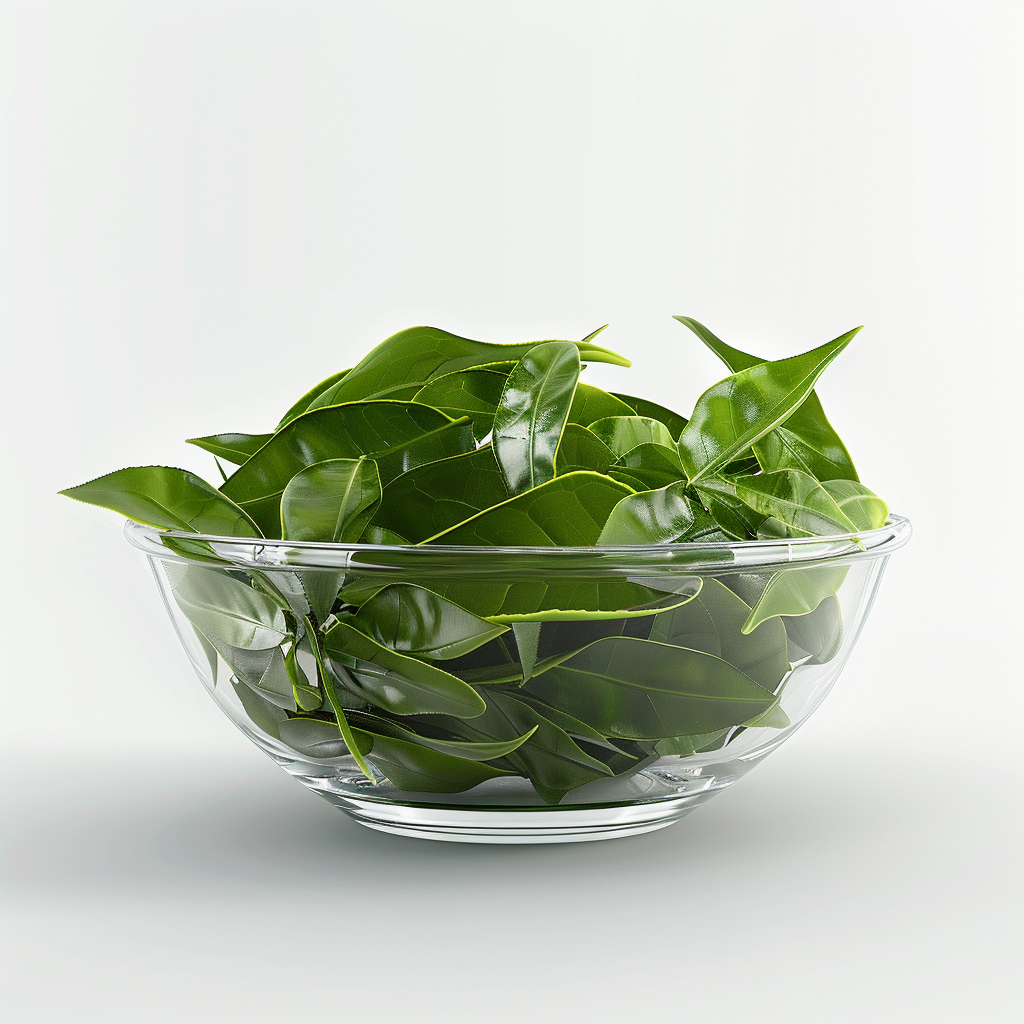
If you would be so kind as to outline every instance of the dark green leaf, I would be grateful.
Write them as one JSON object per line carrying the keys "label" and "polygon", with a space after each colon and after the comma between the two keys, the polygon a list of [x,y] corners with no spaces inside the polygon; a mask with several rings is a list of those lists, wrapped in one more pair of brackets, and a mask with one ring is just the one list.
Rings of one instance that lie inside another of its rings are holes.
{"label": "dark green leaf", "polygon": [[773,620],[750,635],[740,632],[751,612],[750,606],[715,578],[705,578],[699,594],[691,601],[674,609],[660,613],[654,617],[649,639],[714,655],[738,669],[761,686],[774,693],[790,668],[787,653],[787,633],[781,622]]}
{"label": "dark green leaf", "polygon": [[376,456],[452,422],[443,413],[422,405],[406,402],[365,402],[326,408],[302,414],[280,430],[266,445],[235,472],[223,485],[222,492],[251,514],[267,536],[273,536],[280,528],[280,498],[288,482],[300,471],[317,463],[340,458],[356,459],[362,456]]}
{"label": "dark green leaf", "polygon": [[[460,717],[473,717],[480,714],[485,707],[483,699],[465,682],[435,666],[389,649],[344,621],[339,621],[326,632],[325,645],[330,658],[344,667],[355,681],[357,694],[392,713],[401,715],[431,713],[443,713]],[[345,674],[339,673],[346,684]]]}
{"label": "dark green leaf", "polygon": [[522,735],[507,741],[471,741],[447,739],[420,733],[378,716],[356,711],[349,716],[356,728],[361,728],[382,736],[387,736],[428,747],[439,752],[474,761],[487,761],[501,758],[514,751],[530,738],[535,730],[531,729]]}
{"label": "dark green leaf", "polygon": [[279,645],[288,636],[283,611],[268,597],[225,573],[191,565],[172,591],[175,601],[192,623],[214,644],[219,641],[234,648],[250,650],[268,650]]}
{"label": "dark green leaf", "polygon": [[[472,341],[432,327],[414,327],[395,334],[376,347],[342,379],[316,397],[307,408],[312,410],[324,406],[392,396],[398,390],[404,391],[413,385],[417,390],[433,379],[453,372],[502,360],[518,360],[538,342],[504,345]],[[582,342],[576,343],[581,358],[629,366],[629,361],[599,346]]]}
{"label": "dark green leaf", "polygon": [[[300,718],[289,719],[280,723],[279,729],[282,742],[305,756],[323,759],[329,759],[348,755],[350,751],[341,735],[337,724],[320,719]],[[372,739],[369,735],[353,729],[355,741],[361,753],[365,754],[371,749]]]}
{"label": "dark green leaf", "polygon": [[477,513],[507,500],[508,495],[490,445],[478,450],[421,466],[397,477],[384,487],[380,506],[374,516],[372,527],[390,531],[409,542],[416,543],[461,523]]}
{"label": "dark green leaf", "polygon": [[643,491],[623,498],[613,510],[604,527],[599,539],[600,545],[625,545],[671,543],[721,540],[724,536],[711,516],[687,494],[685,483],[677,482],[656,490]]}
{"label": "dark green leaf", "polygon": [[236,433],[227,433],[189,439],[186,443],[195,445],[230,463],[238,465],[243,464],[271,438],[272,434],[261,434],[255,435]]}
{"label": "dark green leaf", "polygon": [[[784,424],[764,436],[755,447],[761,466],[767,471],[789,468],[802,470],[822,481],[835,478],[858,479],[856,470],[845,446],[827,419],[816,392],[812,391]],[[735,373],[767,361],[724,344],[701,324],[689,317],[674,317],[688,327]]]}
{"label": "dark green leaf", "polygon": [[823,370],[846,346],[857,332],[858,328],[814,350],[788,359],[758,364],[732,375],[706,391],[698,400],[692,416],[677,442],[680,460],[689,480],[695,482],[716,472],[790,417],[810,393]]}
{"label": "dark green leaf", "polygon": [[438,660],[460,658],[508,630],[506,626],[490,623],[461,607],[422,587],[402,583],[387,586],[370,598],[348,622],[386,647],[419,658]]}
{"label": "dark green leaf", "polygon": [[356,543],[380,502],[381,488],[376,462],[365,459],[335,459],[314,464],[294,475],[283,490],[281,503],[282,538],[295,541]]}
{"label": "dark green leaf", "polygon": [[232,680],[232,687],[246,715],[252,723],[258,729],[275,739],[280,738],[280,726],[287,721],[286,712],[282,709],[261,696],[244,683]]}
{"label": "dark green leaf", "polygon": [[58,493],[83,502],[116,511],[132,520],[162,529],[179,530],[222,536],[255,537],[261,535],[255,524],[235,502],[192,473],[171,467],[149,466],[122,469]]}
{"label": "dark green leaf", "polygon": [[586,428],[574,423],[567,423],[562,433],[555,459],[556,475],[562,475],[583,470],[605,473],[616,460],[615,454],[599,438]]}
{"label": "dark green leaf", "polygon": [[644,489],[657,489],[679,481],[685,481],[685,477],[675,448],[655,443],[643,443],[625,453],[615,464],[615,470],[623,470],[647,484]]}
{"label": "dark green leaf", "polygon": [[457,756],[401,739],[354,729],[357,741],[372,740],[372,745],[366,755],[367,760],[401,790],[414,792],[445,793],[461,792],[472,788],[487,780],[507,775],[511,773],[479,761]]}
{"label": "dark green leaf", "polygon": [[587,723],[604,735],[641,739],[655,739],[709,732],[745,722],[768,709],[774,701],[774,695],[724,660],[702,652],[623,636],[600,640],[526,684],[527,691]]}
{"label": "dark green leaf", "polygon": [[419,389],[413,397],[414,401],[439,409],[453,418],[468,416],[473,422],[474,435],[478,441],[484,438],[491,430],[496,409],[501,398],[508,374],[487,369],[475,368],[460,371],[435,378]]}
{"label": "dark green leaf", "polygon": [[555,455],[572,403],[580,371],[579,351],[573,343],[553,341],[538,345],[528,351],[509,375],[494,417],[492,446],[509,494],[518,495],[553,479],[555,475]]}
{"label": "dark green leaf", "polygon": [[596,387],[580,382],[577,387],[569,415],[569,422],[586,427],[599,419],[616,416],[632,416],[637,414],[632,407],[613,395]]}
{"label": "dark green leaf", "polygon": [[464,522],[430,538],[429,543],[473,545],[562,546],[589,546],[596,543],[605,522],[615,504],[631,491],[626,486],[599,474],[581,471],[558,477],[479,513]]}
{"label": "dark green leaf", "polygon": [[[842,643],[843,629],[841,608],[837,597],[833,594],[823,599],[814,610],[805,615],[783,617],[782,621],[794,650],[794,656],[799,658],[810,655],[808,664],[823,664],[831,660],[839,651]],[[758,629],[751,636],[757,636],[764,630]]]}
{"label": "dark green leaf", "polygon": [[282,418],[275,429],[275,433],[298,416],[307,411],[312,401],[342,379],[350,370],[346,369],[332,375],[318,384],[295,403]]}

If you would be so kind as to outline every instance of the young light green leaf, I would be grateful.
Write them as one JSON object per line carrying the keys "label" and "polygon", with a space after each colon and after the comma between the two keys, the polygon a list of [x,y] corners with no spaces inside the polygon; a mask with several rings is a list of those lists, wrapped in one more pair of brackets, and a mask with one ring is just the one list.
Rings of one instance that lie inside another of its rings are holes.
{"label": "young light green leaf", "polygon": [[326,650],[331,660],[343,666],[354,680],[357,695],[394,714],[442,713],[465,718],[475,717],[484,711],[484,701],[468,684],[435,666],[389,649],[345,621],[338,621],[327,631],[325,641]]}
{"label": "young light green leaf", "polygon": [[580,372],[579,351],[573,343],[553,341],[540,344],[528,351],[509,375],[494,416],[492,446],[509,494],[516,495],[552,480],[555,475],[555,455],[572,403]]}
{"label": "young light green leaf", "polygon": [[429,538],[425,543],[476,545],[559,546],[589,546],[596,543],[606,520],[617,502],[632,492],[628,487],[600,474],[581,471],[558,477],[481,512],[461,523]]}
{"label": "young light green leaf", "polygon": [[694,483],[716,472],[790,417],[807,397],[822,372],[858,332],[858,328],[812,351],[787,359],[755,365],[730,376],[706,391],[698,400],[692,416],[681,434],[677,445],[681,463],[689,480]]}
{"label": "young light green leaf", "polygon": [[258,537],[261,533],[251,518],[232,500],[192,473],[171,467],[149,466],[122,469],[58,493],[83,502],[116,511],[132,520],[161,529],[178,530],[221,536]]}
{"label": "young light green leaf", "polygon": [[802,616],[814,611],[824,600],[835,595],[844,581],[848,570],[848,566],[811,566],[799,568],[787,568],[774,573],[755,602],[750,613],[741,630],[745,634],[750,633],[766,621],[776,616]]}
{"label": "young light green leaf", "polygon": [[688,422],[687,418],[667,408],[649,400],[620,393],[613,393],[615,397],[632,408],[636,415],[660,421],[667,427],[673,439],[673,446]]}
{"label": "young light green leaf", "polygon": [[283,491],[281,503],[282,535],[284,539],[300,541],[351,543],[357,542],[380,501],[381,487],[376,462],[362,458],[329,460],[312,465],[293,476]]}
{"label": "young light green leaf", "polygon": [[641,445],[651,443],[661,445],[673,450],[675,442],[668,428],[658,420],[634,415],[608,417],[597,420],[590,424],[588,429],[597,436],[619,457]]}
{"label": "young light green leaf", "polygon": [[185,442],[199,447],[228,462],[238,465],[243,464],[271,438],[272,434],[259,434],[255,435],[236,433],[227,433],[189,439]]}
{"label": "young light green leaf", "polygon": [[686,483],[677,482],[656,490],[643,491],[623,498],[615,507],[605,524],[598,541],[600,545],[627,545],[689,542],[721,539],[723,536],[716,522],[686,492]]}
{"label": "young light green leaf", "polygon": [[737,497],[755,511],[784,523],[793,536],[808,536],[852,533],[858,528],[845,514],[823,485],[805,473],[791,469],[755,476],[733,477],[708,477],[703,482],[704,490]]}
{"label": "young light green leaf", "polygon": [[417,658],[432,660],[446,660],[461,657],[505,632],[508,627],[489,622],[429,590],[410,584],[401,583],[386,586],[362,605],[357,613],[346,621],[384,646]]}
{"label": "young light green leaf", "polygon": [[888,520],[889,512],[887,503],[862,484],[853,480],[834,479],[822,481],[822,485],[843,512],[855,525],[857,530],[869,530],[883,527]]}

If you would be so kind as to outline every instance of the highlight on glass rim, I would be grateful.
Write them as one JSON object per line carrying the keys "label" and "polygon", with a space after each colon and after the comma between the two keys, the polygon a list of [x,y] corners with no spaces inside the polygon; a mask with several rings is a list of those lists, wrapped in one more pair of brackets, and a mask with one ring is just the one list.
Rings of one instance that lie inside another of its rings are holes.
{"label": "highlight on glass rim", "polygon": [[[206,686],[237,725],[291,774],[364,823],[388,831],[470,841],[565,841],[645,831],[670,823],[737,778],[796,728],[826,695],[856,638],[889,553],[909,537],[909,526],[864,484],[814,390],[819,377],[854,338],[860,327],[802,354],[770,361],[729,346],[693,318],[675,317],[722,360],[729,374],[702,393],[688,416],[631,393],[604,391],[580,379],[587,363],[631,364],[594,338],[492,345],[424,326],[403,330],[302,395],[267,433],[225,432],[188,441],[210,453],[219,485],[179,468],[152,466],[124,468],[60,493],[128,516],[130,538],[148,554],[180,636]],[[577,819],[539,819],[536,812],[559,808]],[[486,807],[487,822],[465,817]]]}

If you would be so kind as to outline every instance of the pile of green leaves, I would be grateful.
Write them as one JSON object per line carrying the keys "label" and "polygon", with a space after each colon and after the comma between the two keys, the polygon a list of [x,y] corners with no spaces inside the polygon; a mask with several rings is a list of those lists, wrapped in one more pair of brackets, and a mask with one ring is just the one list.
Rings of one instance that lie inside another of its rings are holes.
{"label": "pile of green leaves", "polygon": [[[731,374],[701,395],[689,419],[652,401],[603,390],[579,381],[584,362],[630,363],[592,340],[494,345],[419,326],[391,336],[354,367],[324,380],[291,407],[270,434],[225,433],[190,440],[214,455],[224,479],[218,488],[185,470],[154,466],[123,469],[61,493],[165,530],[228,537],[387,545],[612,546],[724,542],[865,532],[886,523],[887,505],[863,484],[814,391],[817,378],[856,334],[855,330],[802,355],[770,362],[729,347],[693,319],[677,317],[725,362]],[[457,792],[506,774],[526,777],[550,803],[591,780],[632,774],[659,756],[714,750],[748,727],[786,725],[778,697],[795,663],[826,661],[837,652],[843,626],[836,593],[847,570],[824,567],[660,580],[566,575],[519,579],[513,571],[480,579],[445,574],[390,583],[391,576],[314,569],[253,571],[224,567],[207,542],[166,536],[163,543],[191,562],[165,562],[175,602],[193,626],[215,674],[222,659],[242,706],[257,727],[307,757],[352,755],[365,773],[408,791]]]}

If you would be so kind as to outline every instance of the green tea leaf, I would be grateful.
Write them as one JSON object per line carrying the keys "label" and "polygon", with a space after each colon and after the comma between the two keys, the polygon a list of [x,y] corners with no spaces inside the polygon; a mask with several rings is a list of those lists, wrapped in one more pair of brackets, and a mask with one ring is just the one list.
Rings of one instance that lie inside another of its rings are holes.
{"label": "green tea leaf", "polygon": [[454,527],[428,538],[427,543],[474,545],[573,546],[589,546],[596,543],[608,515],[621,498],[632,492],[628,487],[599,474],[581,471],[558,477],[481,512]]}
{"label": "green tea leaf", "polygon": [[132,520],[161,529],[180,530],[220,536],[259,537],[260,533],[254,522],[235,502],[192,473],[171,467],[149,466],[122,469],[58,493],[83,502],[116,511]]}
{"label": "green tea leaf", "polygon": [[654,617],[649,640],[699,651],[721,658],[773,694],[790,669],[787,653],[787,631],[777,618],[748,636],[742,629],[752,610],[744,601],[715,578],[706,578],[699,594],[691,601],[674,609],[660,613]]}
{"label": "green tea leaf", "polygon": [[185,442],[199,447],[228,462],[238,465],[243,464],[271,438],[272,434],[261,434],[255,435],[236,433],[227,433],[189,439]]}
{"label": "green tea leaf", "polygon": [[835,501],[837,505],[858,530],[869,530],[883,527],[889,518],[888,505],[872,491],[857,481],[841,479],[824,480],[821,485]]}
{"label": "green tea leaf", "polygon": [[843,512],[829,493],[816,479],[796,470],[784,470],[757,476],[727,478],[711,476],[703,481],[703,489],[737,497],[757,512],[774,518],[785,524],[793,536],[812,536],[856,532],[856,526]]}
{"label": "green tea leaf", "polygon": [[586,427],[599,419],[617,416],[631,416],[636,415],[635,409],[614,395],[581,381],[577,386],[569,414],[568,422]]}
{"label": "green tea leaf", "polygon": [[250,650],[267,650],[278,646],[288,634],[283,612],[270,598],[223,572],[193,565],[172,590],[176,603],[193,624],[215,645],[218,641],[235,648]]}
{"label": "green tea leaf", "polygon": [[390,649],[428,660],[445,660],[461,657],[507,631],[507,627],[489,622],[436,594],[419,586],[401,583],[386,586],[363,604],[355,615],[345,621]]}
{"label": "green tea leaf", "polygon": [[672,449],[675,443],[667,427],[658,420],[637,416],[614,416],[597,420],[590,424],[588,429],[602,440],[619,458],[640,445],[651,443],[660,445]]}
{"label": "green tea leaf", "polygon": [[314,464],[294,475],[284,489],[281,502],[282,537],[289,540],[317,542],[356,543],[381,500],[381,486],[376,463],[366,459],[335,459]]}
{"label": "green tea leaf", "polygon": [[468,790],[487,780],[508,775],[512,773],[478,761],[460,757],[424,746],[419,743],[354,729],[358,741],[373,740],[365,758],[399,789],[412,792],[453,793]]}
{"label": "green tea leaf", "polygon": [[579,350],[573,343],[552,341],[538,345],[528,351],[509,375],[494,417],[492,446],[509,494],[518,495],[551,480],[555,477],[555,455],[572,403],[580,372]]}
{"label": "green tea leaf", "polygon": [[481,511],[504,502],[509,496],[490,445],[475,451],[423,465],[397,477],[384,487],[380,505],[371,523],[374,528],[390,531],[404,538],[406,542],[417,543],[459,524]]}
{"label": "green tea leaf", "polygon": [[807,397],[824,369],[846,346],[857,332],[858,328],[814,350],[788,359],[758,364],[734,374],[707,390],[698,400],[692,416],[680,436],[677,447],[682,465],[691,484],[709,476],[744,452],[769,432],[788,419]]}
{"label": "green tea leaf", "polygon": [[222,492],[251,514],[267,536],[273,536],[280,528],[280,499],[286,485],[299,471],[317,463],[340,458],[356,459],[362,456],[375,457],[452,422],[445,414],[425,406],[409,402],[365,402],[326,408],[302,414],[280,430],[271,440],[235,472],[222,486]]}
{"label": "green tea leaf", "polygon": [[633,409],[636,415],[657,420],[664,424],[668,429],[673,439],[673,446],[688,422],[687,418],[669,409],[649,400],[615,392],[614,396]]}
{"label": "green tea leaf", "polygon": [[646,485],[645,489],[658,489],[680,481],[685,482],[685,475],[680,464],[676,450],[657,443],[643,443],[625,453],[615,464],[614,469],[627,471],[630,475],[640,480]]}
{"label": "green tea leaf", "polygon": [[[761,465],[766,471],[793,468],[806,472],[822,481],[837,478],[858,480],[857,472],[845,446],[827,419],[816,392],[812,391],[786,422],[767,434],[754,446]],[[689,317],[674,317],[688,327],[735,373],[767,361],[726,345],[701,324]]]}
{"label": "green tea leaf", "polygon": [[275,429],[275,433],[298,416],[307,411],[312,401],[342,379],[350,370],[346,369],[332,375],[318,384],[298,400],[281,419]]}
{"label": "green tea leaf", "polygon": [[[413,385],[417,390],[433,379],[453,372],[502,360],[518,360],[538,342],[505,345],[472,341],[432,327],[414,327],[395,334],[376,347],[342,379],[316,397],[308,406],[310,410],[329,405],[388,397]],[[575,343],[581,359],[606,362],[628,367],[628,360],[596,345],[583,342]]]}
{"label": "green tea leaf", "polygon": [[555,455],[555,470],[557,475],[564,475],[581,470],[605,473],[616,460],[615,454],[589,429],[573,423],[566,423]]}
{"label": "green tea leaf", "polygon": [[575,716],[605,735],[639,739],[657,739],[708,732],[742,723],[768,709],[774,701],[774,695],[727,662],[708,654],[671,645],[624,637],[613,637],[600,640],[526,684],[527,691]]}
{"label": "green tea leaf", "polygon": [[480,368],[474,368],[444,375],[431,380],[416,392],[413,401],[439,409],[454,419],[467,416],[473,421],[474,435],[479,442],[491,431],[496,410],[500,401],[508,374]]}
{"label": "green tea leaf", "polygon": [[678,482],[656,490],[643,491],[623,498],[615,507],[605,524],[598,541],[600,545],[624,545],[674,543],[722,539],[723,535],[710,515],[686,493],[686,483]]}
{"label": "green tea leaf", "polygon": [[469,718],[479,715],[485,707],[484,701],[467,683],[432,665],[389,649],[345,621],[339,621],[326,632],[325,643],[329,658],[345,667],[359,688],[354,692],[382,708],[398,715],[437,713]]}

